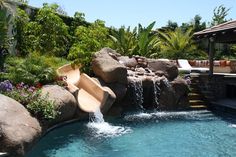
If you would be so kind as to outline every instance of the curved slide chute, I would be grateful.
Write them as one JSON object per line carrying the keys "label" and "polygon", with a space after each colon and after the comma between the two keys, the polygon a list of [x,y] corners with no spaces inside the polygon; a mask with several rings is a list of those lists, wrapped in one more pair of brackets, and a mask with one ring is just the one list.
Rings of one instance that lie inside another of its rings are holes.
{"label": "curved slide chute", "polygon": [[57,70],[58,75],[60,76],[64,76],[66,77],[66,81],[68,85],[68,88],[70,92],[74,93],[75,96],[77,100],[79,106],[81,110],[91,113],[91,112],[95,112],[100,108],[103,113],[107,111],[111,106],[113,103],[115,99],[109,99],[110,97],[115,98],[115,94],[107,87],[103,87],[93,79],[84,73],[80,74],[80,71],[78,66],[72,67],[70,63],[61,67]]}

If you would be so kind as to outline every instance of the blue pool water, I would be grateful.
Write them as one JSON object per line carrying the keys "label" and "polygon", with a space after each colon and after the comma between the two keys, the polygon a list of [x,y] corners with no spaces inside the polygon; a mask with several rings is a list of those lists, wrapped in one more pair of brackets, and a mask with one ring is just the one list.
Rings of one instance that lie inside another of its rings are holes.
{"label": "blue pool water", "polygon": [[174,112],[131,113],[119,119],[106,119],[107,122],[94,123],[82,122],[75,123],[62,127],[50,132],[43,138],[40,141],[26,157],[236,157],[236,119],[230,116],[223,116],[215,115],[210,112],[205,110],[206,111]]}

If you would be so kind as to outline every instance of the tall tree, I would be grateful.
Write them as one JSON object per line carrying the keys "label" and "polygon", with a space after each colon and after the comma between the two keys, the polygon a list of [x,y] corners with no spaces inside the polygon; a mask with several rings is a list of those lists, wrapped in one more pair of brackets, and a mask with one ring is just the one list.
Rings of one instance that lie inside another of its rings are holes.
{"label": "tall tree", "polygon": [[174,22],[170,20],[168,20],[166,27],[171,30],[176,30],[174,29],[178,28],[178,26],[177,22]]}
{"label": "tall tree", "polygon": [[225,5],[220,5],[220,6],[215,8],[213,12],[212,23],[211,21],[211,26],[213,26],[229,21],[225,18],[227,17],[230,10],[230,8],[227,8],[223,6]]}
{"label": "tall tree", "polygon": [[195,16],[190,23],[193,27],[193,32],[195,32],[203,30],[206,28],[206,22],[201,22],[202,17],[199,15],[195,15]]}

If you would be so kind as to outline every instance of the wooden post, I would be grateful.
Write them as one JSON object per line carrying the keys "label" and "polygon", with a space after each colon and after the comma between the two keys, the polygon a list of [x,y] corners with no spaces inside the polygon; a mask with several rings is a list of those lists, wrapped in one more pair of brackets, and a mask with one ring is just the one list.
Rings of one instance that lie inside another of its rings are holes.
{"label": "wooden post", "polygon": [[210,65],[209,66],[209,75],[212,76],[213,74],[213,70],[214,62],[213,64],[214,53],[214,49],[215,45],[214,38],[212,37],[210,38],[209,39],[209,61]]}

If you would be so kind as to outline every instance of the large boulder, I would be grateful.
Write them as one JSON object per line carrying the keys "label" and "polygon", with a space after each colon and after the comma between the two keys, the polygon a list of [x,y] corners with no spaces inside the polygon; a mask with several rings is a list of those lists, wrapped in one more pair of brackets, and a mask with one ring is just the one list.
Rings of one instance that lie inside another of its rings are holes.
{"label": "large boulder", "polygon": [[163,71],[165,76],[171,81],[175,79],[176,77],[177,79],[178,74],[178,70],[177,66],[173,63],[169,61],[160,60],[154,59],[148,59],[148,66],[152,71],[156,72]]}
{"label": "large boulder", "polygon": [[118,57],[119,64],[120,63],[126,66],[127,67],[135,67],[139,64],[138,63],[134,57],[130,58],[127,56],[122,56]]}
{"label": "large boulder", "polygon": [[58,112],[59,110],[59,115],[50,123],[56,123],[61,122],[72,119],[74,116],[78,107],[77,102],[74,96],[68,91],[64,88],[57,85],[47,85],[42,87],[42,95],[48,95],[48,99],[54,101],[55,108]]}
{"label": "large boulder", "polygon": [[188,94],[189,92],[188,86],[185,80],[181,79],[182,78],[178,78],[171,82],[167,81],[169,80],[164,79],[160,81],[161,86],[160,101],[160,108],[163,109],[172,110],[176,110],[187,109],[189,106]]}
{"label": "large boulder", "polygon": [[35,141],[41,134],[42,130],[39,123],[36,119],[32,117],[25,107],[16,101],[12,99],[1,94],[0,95],[0,148],[0,152],[7,152],[11,155],[8,156],[13,156],[15,157],[20,156],[24,156],[25,152],[30,148]]}
{"label": "large boulder", "polygon": [[179,107],[177,108],[184,108],[182,109],[188,108],[190,104],[189,103],[188,95],[190,90],[189,89],[187,82],[183,79],[182,78],[178,78],[176,79],[170,83],[172,86],[175,92],[175,97],[177,98],[178,102],[177,106]]}
{"label": "large boulder", "polygon": [[115,51],[109,48],[104,48],[98,52],[95,53],[92,62],[92,67],[93,71],[97,76],[102,78],[106,83],[116,83],[114,82],[125,84],[127,83],[127,71],[126,67],[122,64],[118,62],[119,61],[115,59],[114,54],[118,54]]}

